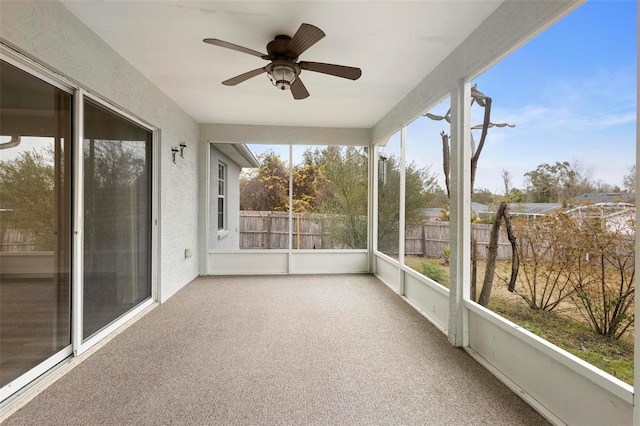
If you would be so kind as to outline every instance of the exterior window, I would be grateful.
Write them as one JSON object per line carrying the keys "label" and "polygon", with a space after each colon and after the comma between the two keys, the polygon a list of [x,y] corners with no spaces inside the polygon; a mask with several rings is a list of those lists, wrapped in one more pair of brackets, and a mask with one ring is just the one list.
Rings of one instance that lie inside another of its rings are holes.
{"label": "exterior window", "polygon": [[218,220],[218,230],[220,231],[225,230],[226,226],[226,219],[225,215],[226,203],[226,165],[219,161],[218,166]]}

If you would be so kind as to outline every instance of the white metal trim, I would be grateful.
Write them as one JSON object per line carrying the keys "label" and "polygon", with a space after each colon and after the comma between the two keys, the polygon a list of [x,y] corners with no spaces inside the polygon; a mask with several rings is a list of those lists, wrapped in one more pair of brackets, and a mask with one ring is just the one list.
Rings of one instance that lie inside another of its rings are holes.
{"label": "white metal trim", "polygon": [[121,116],[130,121],[144,128],[148,131],[152,132],[159,129],[151,124],[144,121],[105,99],[87,91],[83,91],[84,97],[96,103],[110,111]]}
{"label": "white metal trim", "polygon": [[160,206],[160,198],[161,194],[160,187],[160,181],[161,175],[160,171],[161,163],[160,158],[161,136],[161,131],[157,129],[152,131],[152,183],[151,194],[152,198],[151,227],[151,298],[158,303],[161,299],[160,274]]}
{"label": "white metal trim", "polygon": [[430,278],[423,275],[411,268],[405,265],[400,266],[405,273],[416,279],[425,285],[434,290],[447,297],[448,298],[450,294],[449,289],[441,284],[436,282]]}
{"label": "white metal trim", "polygon": [[404,274],[402,269],[405,259],[405,232],[406,192],[406,160],[405,156],[406,146],[406,126],[402,126],[400,133],[400,158],[399,171],[400,177],[399,200],[399,227],[398,231],[399,235],[398,248],[398,262],[400,266],[399,271],[399,294],[403,296],[405,295]]}
{"label": "white metal trim", "polygon": [[[280,253],[280,254],[289,253],[289,249],[209,249],[207,254],[257,254]],[[296,249],[292,254],[302,253],[306,254],[313,253],[331,254],[332,253],[340,254],[349,253],[368,253],[367,249]]]}
{"label": "white metal trim", "polygon": [[370,225],[371,229],[371,242],[370,246],[372,267],[371,273],[376,273],[376,266],[374,260],[375,255],[378,250],[378,184],[378,174],[379,172],[378,167],[379,146],[373,145],[371,151],[371,156],[370,161],[373,163],[371,179],[372,184],[371,221]]}
{"label": "white metal trim", "polygon": [[464,347],[465,351],[480,364],[521,398],[536,410],[540,414],[553,424],[558,425],[565,425],[566,423],[556,416],[549,410],[532,396],[514,382],[507,376],[486,360],[479,354],[469,347]]}
{"label": "white metal trim", "polygon": [[72,172],[73,180],[73,229],[72,252],[72,342],[74,353],[77,355],[82,343],[83,317],[83,293],[84,263],[83,259],[84,221],[84,164],[83,151],[84,129],[84,89],[78,89],[74,98],[74,123],[73,156],[73,168]]}
{"label": "white metal trim", "polygon": [[475,313],[506,332],[524,342],[587,379],[598,385],[629,403],[633,405],[633,387],[570,353],[556,346],[544,339],[530,332],[524,328],[485,308],[474,302],[466,300],[463,303],[466,308]]}
{"label": "white metal trim", "polygon": [[34,61],[5,45],[0,42],[0,59],[59,89],[73,95],[78,88],[78,86],[71,83],[67,80],[37,62]]}
{"label": "white metal trim", "polygon": [[468,341],[468,330],[462,300],[469,297],[470,267],[470,243],[471,239],[470,224],[470,101],[470,83],[460,79],[451,96],[452,123],[451,128],[451,180],[450,217],[451,231],[450,236],[451,258],[450,266],[451,272],[449,313],[448,338],[451,344],[457,346],[464,346]]}
{"label": "white metal trim", "polygon": [[0,401],[4,401],[21,390],[30,383],[70,356],[73,354],[72,345],[68,345],[68,346],[56,353],[28,371],[19,376],[15,379],[4,386],[0,390]]}
{"label": "white metal trim", "polygon": [[80,347],[76,352],[76,356],[80,355],[88,350],[93,346],[110,335],[124,325],[129,322],[129,321],[155,303],[151,297],[150,297],[133,308],[92,336],[82,343]]}
{"label": "white metal trim", "polygon": [[289,191],[288,226],[288,272],[290,275],[293,271],[293,259],[292,255],[293,249],[293,145],[289,144]]}

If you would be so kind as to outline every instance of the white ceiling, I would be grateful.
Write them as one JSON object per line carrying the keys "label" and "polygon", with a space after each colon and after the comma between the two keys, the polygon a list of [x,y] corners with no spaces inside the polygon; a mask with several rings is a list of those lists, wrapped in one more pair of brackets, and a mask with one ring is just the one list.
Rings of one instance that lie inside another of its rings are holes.
{"label": "white ceiling", "polygon": [[[200,123],[223,123],[333,127],[372,127],[499,6],[503,1],[278,1],[87,1],[63,0],[65,5],[103,39]],[[360,67],[364,75],[356,81],[305,71],[300,75],[311,96],[303,100],[294,100],[289,93],[273,88],[265,73],[234,87],[222,86],[221,81],[268,64],[257,57],[203,43],[203,38],[216,38],[266,53],[266,44],[279,34],[293,35],[302,22],[314,24],[326,33],[325,37],[300,56],[299,60],[331,63]]]}

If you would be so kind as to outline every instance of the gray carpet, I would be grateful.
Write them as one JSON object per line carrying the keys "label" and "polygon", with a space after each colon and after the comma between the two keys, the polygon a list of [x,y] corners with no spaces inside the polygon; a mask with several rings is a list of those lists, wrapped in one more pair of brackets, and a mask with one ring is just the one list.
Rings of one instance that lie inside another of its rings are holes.
{"label": "gray carpet", "polygon": [[449,346],[446,337],[373,276],[365,275],[319,276],[204,277],[195,280],[167,302],[150,312],[6,420],[6,425],[222,424],[227,425],[430,425],[532,425],[547,424],[543,418],[460,349]]}

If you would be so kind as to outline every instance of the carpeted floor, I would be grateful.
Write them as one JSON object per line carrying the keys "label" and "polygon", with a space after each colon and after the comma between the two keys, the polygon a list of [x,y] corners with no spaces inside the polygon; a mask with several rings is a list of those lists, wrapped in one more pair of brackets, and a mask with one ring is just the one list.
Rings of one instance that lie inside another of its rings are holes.
{"label": "carpeted floor", "polygon": [[463,351],[449,345],[445,336],[372,275],[320,276],[203,277],[195,280],[164,304],[150,312],[7,419],[5,425],[120,425],[124,424],[249,425],[487,425],[546,425],[545,420]]}

